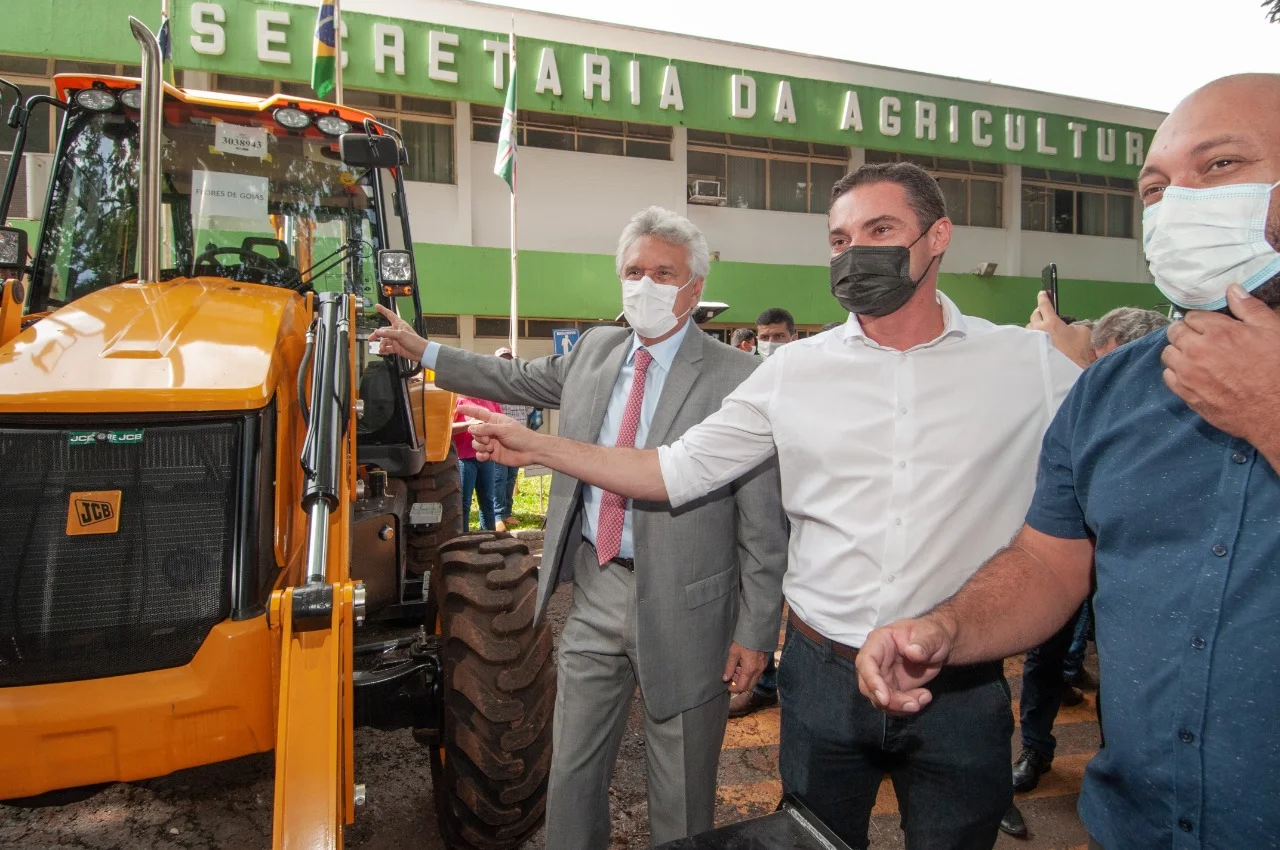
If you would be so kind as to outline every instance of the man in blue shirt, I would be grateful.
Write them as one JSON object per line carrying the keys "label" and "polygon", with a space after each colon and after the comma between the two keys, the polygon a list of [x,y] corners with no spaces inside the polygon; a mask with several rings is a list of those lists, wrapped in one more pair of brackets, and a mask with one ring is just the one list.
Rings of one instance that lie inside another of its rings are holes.
{"label": "man in blue shirt", "polygon": [[857,661],[861,691],[886,712],[918,713],[933,699],[926,685],[944,664],[966,664],[1010,655],[1042,642],[1065,622],[1089,591],[1091,566],[1096,560],[1095,614],[1101,673],[1101,709],[1106,745],[1087,767],[1079,808],[1093,846],[1105,848],[1277,848],[1280,844],[1280,704],[1273,693],[1280,678],[1280,426],[1280,192],[1280,75],[1242,75],[1213,82],[1184,100],[1158,130],[1138,183],[1144,206],[1144,248],[1158,287],[1187,313],[1185,320],[1120,349],[1083,373],[1044,438],[1036,492],[1022,531],[951,598],[917,619],[899,621],[870,634]]}

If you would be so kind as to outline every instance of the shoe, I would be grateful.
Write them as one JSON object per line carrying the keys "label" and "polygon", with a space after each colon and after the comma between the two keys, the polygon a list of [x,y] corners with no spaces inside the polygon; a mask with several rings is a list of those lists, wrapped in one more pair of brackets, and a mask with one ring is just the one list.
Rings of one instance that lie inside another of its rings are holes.
{"label": "shoe", "polygon": [[1061,701],[1061,706],[1071,707],[1078,706],[1084,702],[1084,697],[1081,691],[1064,682],[1062,686]]}
{"label": "shoe", "polygon": [[504,524],[509,527],[514,527],[519,525],[519,520],[513,516],[509,516],[503,519]]}
{"label": "shoe", "polygon": [[729,716],[733,718],[745,716],[763,708],[777,705],[778,699],[776,692],[769,695],[762,695],[753,688],[749,691],[731,696],[729,703]]}
{"label": "shoe", "polygon": [[1037,787],[1041,776],[1050,770],[1052,758],[1030,749],[1023,749],[1018,759],[1013,765],[1012,778],[1012,784],[1015,792],[1023,793],[1031,791]]}
{"label": "shoe", "polygon": [[1024,819],[1020,811],[1016,805],[1012,805],[1002,818],[999,827],[1000,830],[1016,838],[1026,838],[1028,835],[1028,830]]}
{"label": "shoe", "polygon": [[502,533],[507,532],[507,528],[504,522],[500,520],[495,522],[495,531]]}
{"label": "shoe", "polygon": [[1096,691],[1098,686],[1097,679],[1083,668],[1069,675],[1064,675],[1064,681],[1068,684],[1081,690],[1090,691]]}

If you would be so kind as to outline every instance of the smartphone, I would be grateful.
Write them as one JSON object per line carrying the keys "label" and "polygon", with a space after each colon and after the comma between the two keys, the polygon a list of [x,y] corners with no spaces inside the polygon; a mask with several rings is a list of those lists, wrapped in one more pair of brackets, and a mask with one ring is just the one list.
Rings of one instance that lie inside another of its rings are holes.
{"label": "smartphone", "polygon": [[1042,290],[1047,293],[1055,311],[1060,314],[1061,312],[1059,304],[1058,291],[1058,277],[1056,263],[1051,263],[1042,268]]}

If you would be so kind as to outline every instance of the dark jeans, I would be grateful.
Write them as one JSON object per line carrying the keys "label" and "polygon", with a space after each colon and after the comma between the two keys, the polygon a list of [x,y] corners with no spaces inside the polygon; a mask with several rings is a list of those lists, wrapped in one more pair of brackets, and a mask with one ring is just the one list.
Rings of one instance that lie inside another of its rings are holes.
{"label": "dark jeans", "polygon": [[509,467],[504,465],[496,464],[494,473],[495,483],[494,487],[496,502],[495,510],[497,519],[504,520],[512,515],[514,496],[518,481],[519,467]]}
{"label": "dark jeans", "polygon": [[1064,676],[1074,676],[1083,671],[1089,633],[1092,626],[1092,608],[1091,599],[1087,599],[1079,612],[1076,626],[1064,661],[1063,670]]}
{"label": "dark jeans", "polygon": [[875,709],[858,690],[854,664],[833,652],[829,643],[817,644],[788,626],[778,677],[781,706],[780,769],[784,792],[795,793],[844,841],[854,848],[867,848],[869,820],[883,776],[890,775],[897,796],[907,850],[991,850],[996,840],[1000,819],[1012,803],[1010,739],[1013,729],[1009,690],[999,663],[945,669],[930,687],[935,698],[918,716],[891,717]]}
{"label": "dark jeans", "polygon": [[1027,652],[1024,663],[1020,709],[1022,747],[1052,759],[1057,742],[1051,731],[1060,708],[1066,661],[1082,614],[1078,611],[1058,632],[1041,645]]}
{"label": "dark jeans", "polygon": [[492,461],[481,462],[474,458],[458,460],[462,488],[464,531],[470,531],[469,516],[473,492],[478,500],[481,530],[493,530],[495,526],[495,515],[494,468],[496,464]]}

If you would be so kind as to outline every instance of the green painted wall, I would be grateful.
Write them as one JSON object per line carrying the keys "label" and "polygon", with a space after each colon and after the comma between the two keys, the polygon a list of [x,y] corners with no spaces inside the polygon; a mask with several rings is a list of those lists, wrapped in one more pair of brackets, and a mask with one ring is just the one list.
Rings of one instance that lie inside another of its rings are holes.
{"label": "green painted wall", "polygon": [[[823,324],[846,316],[830,294],[827,267],[714,262],[703,299],[723,301],[731,305],[716,321],[749,325],[763,309],[779,305],[791,311],[800,324]],[[613,256],[524,250],[520,252],[520,315],[537,318],[612,319],[621,309]],[[509,298],[509,254],[507,249],[421,244],[414,245],[425,311],[435,314],[506,315]],[[973,275],[943,273],[939,286],[964,312],[1004,324],[1024,324],[1035,305],[1040,283],[1037,278],[998,276],[984,278]],[[1059,285],[1062,310],[1078,318],[1095,318],[1116,306],[1156,306],[1163,298],[1153,285],[1097,281],[1061,280]]]}
{"label": "green painted wall", "polygon": [[[518,41],[519,108],[880,149],[1134,178],[1153,133],[1147,129],[849,83],[799,78],[634,53],[523,38]],[[351,12],[342,15],[349,34],[342,44],[350,59],[343,78],[346,86],[500,105],[504,92],[494,87],[494,54],[484,49],[484,40],[507,41],[506,34]],[[172,26],[175,66],[181,68],[304,82],[309,80],[315,7],[262,0],[216,0],[224,19],[220,24],[206,2],[200,21],[222,27],[226,50],[218,56],[193,49],[193,0],[172,0]],[[127,29],[126,15],[133,14],[154,27],[159,25],[157,0],[9,0],[0,29],[0,52],[138,63],[138,51]],[[379,73],[375,64],[375,24],[397,26],[403,35],[404,75],[396,76],[391,59]],[[287,13],[289,23],[272,25],[285,39],[270,48],[288,52],[289,63],[262,62],[258,57],[258,12]],[[583,92],[584,58],[589,53],[609,58],[611,99],[606,103],[597,88],[589,100]],[[457,35],[458,45],[443,47],[453,58],[439,67],[458,74],[454,83],[429,77],[431,31]],[[734,74],[749,75],[756,84],[756,111],[752,118],[732,118]],[[544,50],[555,59],[561,94],[534,91]],[[684,109],[659,108],[668,66],[676,69]],[[883,97],[897,98],[898,132],[881,132],[880,107]],[[776,120],[775,110],[784,83],[790,86],[796,121]],[[841,129],[849,92],[855,92],[862,129]],[[1006,142],[1005,116],[1023,119],[1021,139],[1017,151]],[[633,104],[628,65],[639,62],[639,104]],[[932,133],[917,127],[917,104],[936,119]],[[1100,158],[1098,130],[1111,134],[1109,162]],[[978,113],[986,146],[975,143],[974,112]],[[951,141],[951,108],[956,110],[956,141]],[[1044,139],[1038,136],[1038,119],[1043,119]]]}

